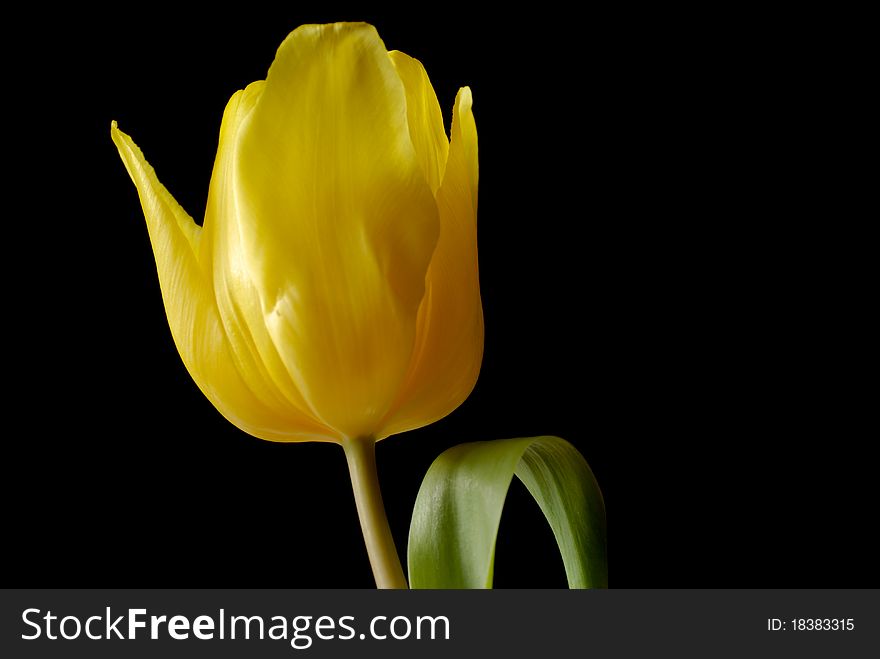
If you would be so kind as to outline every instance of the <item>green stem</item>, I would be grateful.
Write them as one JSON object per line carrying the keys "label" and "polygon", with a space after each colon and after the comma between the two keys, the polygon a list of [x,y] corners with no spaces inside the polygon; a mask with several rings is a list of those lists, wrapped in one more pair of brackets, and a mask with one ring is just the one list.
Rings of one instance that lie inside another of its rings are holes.
{"label": "green stem", "polygon": [[348,464],[358,513],[366,546],[377,587],[384,589],[407,589],[407,584],[390,529],[382,500],[379,484],[375,455],[375,441],[370,438],[345,441],[343,446]]}

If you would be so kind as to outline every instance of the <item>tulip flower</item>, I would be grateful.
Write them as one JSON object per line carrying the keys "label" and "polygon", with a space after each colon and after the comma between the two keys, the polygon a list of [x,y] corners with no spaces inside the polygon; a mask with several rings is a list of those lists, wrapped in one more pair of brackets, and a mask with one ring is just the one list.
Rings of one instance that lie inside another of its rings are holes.
{"label": "tulip flower", "polygon": [[370,558],[380,586],[406,586],[388,529],[375,476],[374,442],[390,435],[429,424],[450,413],[467,398],[477,379],[483,351],[483,322],[478,280],[476,230],[478,165],[476,131],[469,88],[460,89],[453,105],[451,138],[447,139],[436,95],[421,62],[397,51],[388,52],[374,28],[363,23],[301,26],[284,40],[266,77],[233,95],[224,112],[203,225],[199,227],[162,185],[134,141],[112,124],[111,135],[139,194],[155,256],[164,305],[174,342],[192,379],[221,414],[246,433],[269,441],[330,441],[345,447]]}

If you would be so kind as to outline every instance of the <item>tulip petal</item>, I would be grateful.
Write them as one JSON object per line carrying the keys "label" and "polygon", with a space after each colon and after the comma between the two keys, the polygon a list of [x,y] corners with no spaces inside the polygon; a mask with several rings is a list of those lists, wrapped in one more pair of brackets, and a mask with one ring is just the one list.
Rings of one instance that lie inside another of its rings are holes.
{"label": "tulip petal", "polygon": [[437,195],[441,224],[440,236],[426,279],[427,292],[419,313],[416,347],[410,369],[394,410],[383,424],[382,437],[427,425],[449,414],[467,398],[476,383],[482,359],[484,331],[478,272],[476,219],[478,178],[477,133],[472,111],[471,89],[464,87],[458,93],[453,112],[451,143],[444,178]]}
{"label": "tulip petal", "polygon": [[445,133],[442,114],[434,89],[421,62],[399,51],[391,51],[389,54],[406,91],[407,117],[410,135],[419,160],[432,191],[436,194],[441,184],[448,156],[449,141]]}
{"label": "tulip petal", "polygon": [[406,373],[413,348],[418,309],[424,294],[425,275],[440,231],[437,206],[416,155],[408,129],[404,87],[375,28],[361,23],[298,27],[281,45],[256,105],[240,126],[235,159],[236,216],[240,243],[241,265],[260,296],[261,313],[270,337],[308,408],[321,422],[348,437],[372,435],[390,407]]}
{"label": "tulip petal", "polygon": [[229,346],[213,300],[210,282],[199,262],[200,243],[203,237],[201,230],[161,184],[140,150],[113,122],[111,126],[111,136],[138,191],[154,251],[163,299],[171,331],[177,348],[187,369],[203,393],[228,420],[246,432],[263,439],[282,441],[299,439],[298,432],[255,397],[236,370]]}
{"label": "tulip petal", "polygon": [[237,163],[237,137],[240,126],[252,110],[261,94],[265,82],[259,80],[233,95],[226,107],[221,125],[218,150],[212,175],[204,226],[204,237],[201,251],[203,263],[212,263],[214,293],[219,313],[237,369],[257,397],[279,415],[289,419],[290,425],[300,428],[311,439],[340,439],[339,434],[321,423],[313,415],[293,382],[268,333],[261,309],[259,293],[246,265],[239,233],[239,224],[233,220],[238,208],[235,183]]}

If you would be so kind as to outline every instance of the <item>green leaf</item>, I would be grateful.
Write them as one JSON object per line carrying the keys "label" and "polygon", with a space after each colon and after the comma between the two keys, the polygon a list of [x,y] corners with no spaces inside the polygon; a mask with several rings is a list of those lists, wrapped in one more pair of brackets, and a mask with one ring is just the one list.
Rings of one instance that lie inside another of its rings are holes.
{"label": "green leaf", "polygon": [[462,444],[446,451],[437,458],[424,478],[416,500],[410,528],[408,551],[410,588],[492,588],[496,538],[505,498],[514,473],[520,478],[537,502],[551,526],[562,556],[570,589],[607,587],[606,526],[604,503],[600,489],[585,459],[571,444],[558,437],[544,436]]}

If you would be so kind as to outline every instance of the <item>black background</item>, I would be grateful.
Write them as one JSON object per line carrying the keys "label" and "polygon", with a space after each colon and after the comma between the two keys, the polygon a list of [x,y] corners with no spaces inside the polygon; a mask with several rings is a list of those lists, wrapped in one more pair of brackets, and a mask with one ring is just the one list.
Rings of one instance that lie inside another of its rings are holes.
{"label": "black background", "polygon": [[[134,137],[166,186],[193,217],[202,217],[223,107],[233,92],[264,75],[285,35],[300,23],[363,19],[376,25],[387,46],[421,59],[431,77],[447,121],[458,86],[471,85],[480,143],[479,249],[487,339],[482,373],[473,394],[457,411],[433,426],[385,440],[378,445],[380,476],[392,528],[403,553],[411,510],[422,477],[437,454],[460,442],[542,434],[565,436],[585,454],[605,494],[609,523],[610,584],[614,587],[877,586],[876,495],[867,445],[876,441],[876,427],[862,425],[875,375],[860,344],[868,303],[854,291],[869,267],[855,249],[861,239],[843,225],[834,191],[808,178],[820,145],[809,83],[822,57],[778,42],[788,29],[763,17],[700,16],[630,10],[577,15],[546,9],[485,15],[469,4],[382,12],[294,3],[281,11],[246,2],[233,11],[184,12],[181,7],[139,6],[137,10],[63,10],[6,27],[25,35],[7,54],[7,194],[17,200],[5,214],[10,378],[3,466],[5,581],[17,586],[142,587],[370,587],[372,582],[341,449],[330,444],[272,444],[246,436],[222,419],[191,381],[174,348],[164,314],[152,255],[137,197],[108,134],[111,118]],[[564,586],[564,576],[548,527],[517,482],[502,519],[495,571],[497,586]]]}

